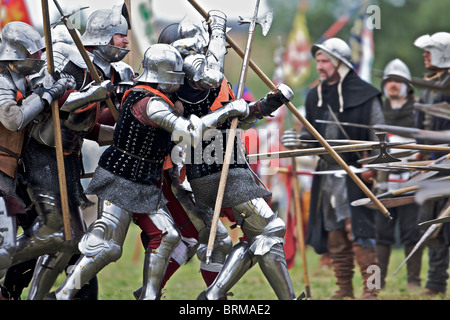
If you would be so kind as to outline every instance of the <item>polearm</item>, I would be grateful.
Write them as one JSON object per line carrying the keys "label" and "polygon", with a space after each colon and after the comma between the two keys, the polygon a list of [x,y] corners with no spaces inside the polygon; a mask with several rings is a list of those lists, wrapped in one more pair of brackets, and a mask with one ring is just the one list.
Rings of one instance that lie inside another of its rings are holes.
{"label": "polearm", "polygon": [[[247,155],[248,161],[266,160],[286,158],[290,158],[304,156],[309,156],[326,154],[330,153],[328,149],[324,147],[320,147],[316,148],[298,149],[256,154],[251,154]],[[337,146],[329,147],[336,153],[343,153],[350,152],[363,151],[376,150],[380,143],[373,142],[371,143],[366,143]]]}
{"label": "polearm", "polygon": [[[76,31],[76,30],[72,23],[70,19],[68,19],[68,15],[65,15],[57,0],[53,0],[57,8],[61,15],[61,19],[65,25],[74,42],[84,61],[87,66],[90,73],[92,77],[96,84],[100,84],[101,80],[99,75],[85,48],[82,43],[80,38]],[[110,111],[116,121],[118,120],[119,112],[110,98],[105,100],[106,104]]]}
{"label": "polearm", "polygon": [[[231,157],[234,147],[234,142],[238,121],[237,117],[232,120],[228,134],[226,148],[217,194],[211,226],[206,253],[206,263],[209,264],[209,260],[213,250],[215,238],[217,232],[217,228],[224,195]],[[250,22],[249,30],[249,34],[247,42],[246,50],[243,61],[237,90],[236,99],[242,98],[248,70],[248,63],[251,52],[252,44],[256,27],[256,22],[260,0],[257,0],[255,7],[254,14]]]}
{"label": "polearm", "polygon": [[[377,194],[377,199],[382,199],[399,196],[400,195],[411,192],[414,192],[420,189],[420,185],[412,185],[410,186],[409,186],[379,194],[378,196]],[[358,206],[367,205],[371,203],[371,199],[369,198],[362,198],[357,200],[356,200],[351,203],[352,206]],[[438,181],[450,179],[450,176],[446,176],[439,178],[434,180],[434,181]]]}
{"label": "polearm", "polygon": [[303,223],[301,207],[300,200],[300,189],[298,179],[296,172],[297,172],[297,168],[295,158],[292,158],[292,170],[291,174],[292,182],[292,189],[294,196],[294,205],[297,223],[297,227],[299,239],[298,238],[299,243],[302,261],[303,265],[303,269],[306,299],[311,299],[311,294],[307,264],[305,245],[305,241],[303,229]]}
{"label": "polearm", "polygon": [[[69,209],[66,178],[64,162],[64,158],[62,145],[61,126],[59,114],[59,108],[58,101],[52,101],[51,104],[52,115],[54,130],[55,148],[57,163],[61,202],[63,221],[65,240],[69,242],[72,238]],[[47,67],[49,75],[53,75],[54,71],[54,62],[49,14],[48,0],[41,0],[43,17],[43,25],[45,37],[47,62]]]}
{"label": "polearm", "polygon": [[334,124],[338,125],[355,127],[376,130],[381,131],[385,131],[396,134],[401,136],[406,137],[417,139],[424,139],[438,143],[450,143],[450,130],[439,131],[425,130],[416,128],[412,128],[400,126],[380,124],[368,125],[361,124],[355,123],[343,122],[339,122],[324,120],[316,120],[316,122],[321,123]]}
{"label": "polearm", "polygon": [[[437,145],[419,144],[411,142],[412,143],[404,142],[392,142],[394,143],[387,142],[387,146],[391,148],[413,150],[427,151],[434,152],[450,152],[450,147],[446,144]],[[339,139],[327,139],[326,141],[331,144],[357,144],[370,143],[374,141],[366,140],[361,140]],[[313,140],[295,139],[296,141],[304,143],[316,143],[319,141]],[[368,160],[364,160],[365,163]]]}
{"label": "polearm", "polygon": [[[349,176],[368,197],[373,198],[374,202],[377,206],[378,210],[388,219],[392,219],[391,215],[381,202],[379,202],[371,191],[361,180],[357,175],[353,173],[349,167],[341,157],[331,147],[327,142],[320,134],[296,108],[291,102],[285,104],[287,107],[302,124],[320,143],[343,169],[347,172]],[[270,90],[274,91],[277,89],[275,84],[270,80],[254,62],[250,58],[249,63],[250,68],[254,71],[269,88]],[[242,59],[246,55],[239,46],[233,41],[229,35],[226,35],[226,39],[228,43]],[[206,19],[208,18],[208,14],[199,6],[195,0],[188,0],[199,13]]]}
{"label": "polearm", "polygon": [[[429,171],[427,172],[414,172],[411,176],[411,177],[405,184],[405,186],[412,185],[416,184],[417,182],[425,180],[430,178],[438,173],[437,171]],[[434,161],[430,164],[449,164],[450,162],[450,152],[446,155],[442,156]]]}
{"label": "polearm", "polygon": [[[429,237],[440,228],[443,222],[440,223],[432,224],[417,243],[410,253],[397,269],[395,270],[394,275],[398,272],[401,268],[413,255]],[[450,216],[450,205],[439,215],[438,219],[444,218]]]}

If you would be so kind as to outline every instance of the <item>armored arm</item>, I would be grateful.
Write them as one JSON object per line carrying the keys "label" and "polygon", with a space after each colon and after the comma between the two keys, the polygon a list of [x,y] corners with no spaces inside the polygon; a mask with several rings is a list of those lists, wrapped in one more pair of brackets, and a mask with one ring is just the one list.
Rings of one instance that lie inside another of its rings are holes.
{"label": "armored arm", "polygon": [[265,116],[269,116],[272,112],[276,111],[279,107],[293,99],[294,94],[291,88],[284,84],[279,84],[276,91],[268,93],[264,98],[249,104],[249,114],[247,118],[241,119],[239,123],[239,127],[245,130],[253,126],[255,122],[259,119],[261,119]]}
{"label": "armored arm", "polygon": [[181,116],[178,116],[170,105],[160,97],[153,97],[147,102],[146,112],[149,119],[160,128],[177,135],[178,136],[173,136],[174,140],[185,137],[192,146],[196,146],[201,139],[201,135],[204,129],[204,125],[198,117],[194,115],[192,115],[187,119]]}
{"label": "armored arm", "polygon": [[[205,53],[203,53],[202,42],[203,36],[199,37],[199,27],[197,30],[196,37],[181,39],[174,42],[173,45],[179,49],[184,57],[184,61],[183,70],[191,83],[195,84],[195,87],[205,90],[221,85],[224,74],[224,66],[225,56],[227,52],[226,47],[226,15],[219,11],[214,10],[210,12],[209,26],[211,31],[209,42]],[[187,53],[186,49],[180,49],[190,47],[195,49]],[[192,43],[194,39],[197,43]]]}
{"label": "armored arm", "polygon": [[68,97],[61,108],[62,111],[70,112],[76,110],[93,103],[105,100],[108,98],[110,93],[114,90],[114,86],[110,80],[106,80],[97,85],[93,82],[91,83],[81,91],[69,93],[71,94]]}
{"label": "armored arm", "polygon": [[162,99],[158,97],[152,97],[147,104],[147,115],[151,121],[160,127],[170,132],[175,133],[181,138],[183,136],[188,138],[192,146],[196,146],[202,137],[203,133],[208,129],[217,127],[231,117],[246,117],[248,114],[248,105],[245,100],[241,99],[233,101],[218,109],[200,118],[192,114],[187,119],[181,116],[178,116],[170,106]]}
{"label": "armored arm", "polygon": [[0,115],[0,120],[7,129],[13,131],[17,131],[22,129],[29,123],[47,106],[54,100],[60,98],[71,84],[70,78],[60,77],[56,81],[51,77],[47,78],[50,84],[49,89],[44,88],[43,84],[39,85],[32,94],[27,97],[18,104],[16,100],[16,89],[12,80],[5,76],[1,76],[0,79],[0,86],[2,89],[0,93],[1,108]]}

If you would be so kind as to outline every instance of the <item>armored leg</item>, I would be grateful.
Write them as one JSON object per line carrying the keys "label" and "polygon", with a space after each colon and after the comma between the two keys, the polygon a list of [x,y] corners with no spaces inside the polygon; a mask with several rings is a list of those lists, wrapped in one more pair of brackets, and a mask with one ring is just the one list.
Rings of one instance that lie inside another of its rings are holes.
{"label": "armored leg", "polygon": [[65,281],[55,293],[57,300],[73,299],[75,295],[85,283],[89,281],[101,270],[110,263],[116,261],[121,257],[123,244],[131,221],[131,215],[126,211],[112,204],[108,201],[99,201],[99,208],[101,217],[89,226],[88,232],[84,235],[79,244],[79,250],[83,254],[73,267]]}
{"label": "armored leg", "polygon": [[206,265],[206,252],[209,235],[210,226],[212,221],[213,212],[212,208],[205,206],[201,206],[195,203],[192,191],[185,181],[183,185],[179,181],[179,172],[178,168],[173,168],[170,174],[173,181],[171,189],[196,229],[199,233],[198,239],[199,243],[197,251],[197,256],[201,264],[200,269],[204,272],[209,272],[218,273],[222,267],[227,255],[230,253],[232,246],[232,240],[226,228],[219,219],[218,224],[217,231],[213,250],[210,259],[210,263]]}
{"label": "armored leg", "polygon": [[45,296],[50,290],[57,278],[60,273],[63,272],[73,254],[69,252],[59,252],[54,254],[49,255],[45,255],[38,258],[35,269],[33,275],[33,279],[30,285],[30,288],[27,299],[30,300],[42,300]]}
{"label": "armored leg", "polygon": [[150,231],[153,233],[159,229],[160,239],[151,238],[145,254],[143,276],[143,286],[139,300],[155,300],[160,298],[161,287],[164,275],[167,269],[171,254],[180,241],[180,234],[176,228],[172,218],[166,210],[160,209],[155,213],[147,215],[147,216],[150,221],[147,221],[144,231]]}
{"label": "armored leg", "polygon": [[285,232],[286,230],[284,221],[275,214],[265,201],[260,197],[233,207],[235,218],[243,221],[242,227],[249,239],[249,250],[255,257],[266,278],[269,282],[279,299],[295,299],[295,295],[287,267],[283,245]]}
{"label": "armored leg", "polygon": [[14,255],[16,251],[16,240],[17,226],[16,217],[8,213],[7,204],[4,198],[0,196],[0,270],[5,270],[11,265]]}
{"label": "armored leg", "polygon": [[241,278],[254,264],[251,253],[249,249],[249,244],[246,242],[239,242],[233,247],[220,272],[211,286],[210,286],[203,292],[198,297],[199,300],[215,300],[224,299],[227,293]]}
{"label": "armored leg", "polygon": [[27,231],[17,237],[17,250],[12,263],[15,264],[47,254],[55,253],[61,250],[74,253],[77,252],[76,245],[81,235],[84,233],[85,229],[81,216],[81,212],[79,208],[71,208],[70,212],[71,216],[71,220],[72,240],[68,242],[64,240],[61,200],[59,195],[48,192],[36,192],[29,190],[30,197],[36,209],[38,216]]}
{"label": "armored leg", "polygon": [[[231,252],[233,244],[232,240],[228,233],[228,231],[220,220],[218,222],[216,235],[213,249],[211,253],[210,260],[209,264],[206,264],[206,255],[207,245],[209,238],[210,227],[203,228],[199,233],[199,246],[197,250],[197,256],[201,263],[201,269],[212,272],[219,272],[223,265],[227,256]],[[201,214],[202,218],[207,226],[211,225],[213,213],[212,210],[207,214]]]}
{"label": "armored leg", "polygon": [[261,256],[257,256],[257,260],[262,271],[268,281],[276,294],[279,300],[292,300],[296,298],[291,280],[288,271],[285,255],[284,248],[282,244],[275,244],[271,249],[271,251]]}

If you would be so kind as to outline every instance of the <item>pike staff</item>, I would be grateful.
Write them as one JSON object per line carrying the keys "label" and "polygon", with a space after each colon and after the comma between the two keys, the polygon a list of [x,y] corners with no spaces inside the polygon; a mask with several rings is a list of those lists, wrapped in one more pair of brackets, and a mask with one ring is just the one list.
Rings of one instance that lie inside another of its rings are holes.
{"label": "pike staff", "polygon": [[[88,68],[90,73],[94,80],[96,84],[100,84],[101,80],[96,69],[87,52],[70,19],[68,19],[69,15],[65,15],[62,9],[57,0],[53,1],[61,15],[61,20],[65,25],[75,44]],[[106,104],[115,120],[116,121],[118,120],[119,112],[110,98],[106,100]]]}
{"label": "pike staff", "polygon": [[[320,134],[309,122],[296,108],[291,102],[285,104],[294,115],[302,124],[320,143],[341,167],[346,171],[349,176],[366,195],[373,200],[380,212],[387,218],[391,220],[392,218],[389,212],[379,200],[375,196],[371,191],[361,180],[355,173],[353,173],[349,167],[341,157],[335,152],[324,138]],[[249,66],[271,90],[276,90],[276,86],[262,71],[251,59],[247,62]],[[236,52],[241,58],[245,58],[245,54],[239,46],[226,34],[226,39],[228,43]],[[201,8],[195,0],[188,0],[195,9],[206,19],[208,18],[208,14]]]}
{"label": "pike staff", "polygon": [[[410,253],[406,258],[394,272],[394,275],[398,273],[398,272],[402,267],[414,254],[429,237],[439,230],[444,222],[440,222],[431,225],[416,244],[412,251]],[[445,218],[450,216],[450,205],[448,205],[446,209],[439,215],[438,219],[440,219]]]}
{"label": "pike staff", "polygon": [[[214,246],[215,237],[217,232],[217,228],[225,190],[229,166],[234,145],[234,141],[238,122],[238,118],[233,118],[230,128],[228,132],[226,150],[220,178],[214,210],[213,218],[211,224],[211,228],[209,236],[206,254],[206,262],[208,265]],[[250,21],[249,34],[247,44],[240,75],[236,97],[237,100],[242,98],[244,90],[248,69],[248,64],[250,57],[253,39],[257,21],[257,17],[260,0],[257,0],[255,7],[254,14]],[[206,20],[208,16],[206,13]]]}
{"label": "pike staff", "polygon": [[[65,238],[68,242],[72,239],[67,191],[67,187],[63,153],[61,131],[61,125],[59,115],[59,108],[58,101],[53,100],[51,103],[52,116],[54,129],[55,149],[57,161],[59,185],[60,189],[64,231]],[[50,26],[48,0],[42,0],[43,25],[44,29],[46,48],[47,64],[48,72],[51,76],[54,72],[54,65],[53,50]]]}
{"label": "pike staff", "polygon": [[292,172],[290,173],[292,176],[292,190],[294,194],[294,205],[297,222],[297,226],[299,239],[298,238],[299,243],[303,266],[303,270],[306,295],[306,299],[311,299],[311,294],[307,264],[304,233],[303,230],[303,220],[301,207],[300,200],[300,189],[297,174],[296,158],[292,158]]}

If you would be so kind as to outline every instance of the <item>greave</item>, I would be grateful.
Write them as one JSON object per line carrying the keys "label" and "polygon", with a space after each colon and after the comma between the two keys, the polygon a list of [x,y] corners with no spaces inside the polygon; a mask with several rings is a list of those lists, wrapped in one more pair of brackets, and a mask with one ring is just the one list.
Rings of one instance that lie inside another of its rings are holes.
{"label": "greave", "polygon": [[247,242],[238,242],[233,248],[219,274],[211,286],[209,286],[201,296],[208,300],[218,300],[226,297],[227,292],[238,282],[241,278],[254,264],[250,250]]}
{"label": "greave", "polygon": [[42,300],[49,291],[55,282],[59,274],[64,271],[67,264],[71,258],[73,254],[69,252],[59,252],[52,255],[45,255],[38,258],[34,272],[27,299],[30,300]]}
{"label": "greave", "polygon": [[164,210],[160,209],[157,213],[148,215],[155,226],[162,231],[161,240],[159,247],[155,249],[150,249],[145,254],[143,287],[139,300],[155,300],[160,298],[161,285],[169,262],[171,254],[180,241],[180,236],[178,230],[174,227],[174,223],[170,215]]}
{"label": "greave", "polygon": [[59,196],[54,194],[41,192],[35,194],[30,191],[30,196],[36,208],[38,215],[33,224],[27,232],[29,236],[22,234],[17,237],[17,251],[13,260],[13,265],[42,255],[59,251],[62,247],[64,241],[62,213],[61,204]]}
{"label": "greave", "polygon": [[109,264],[109,261],[105,260],[101,256],[87,257],[82,255],[75,265],[71,269],[69,274],[62,285],[55,292],[57,300],[72,300],[78,291],[88,282],[100,271]]}
{"label": "greave", "polygon": [[82,255],[72,269],[64,282],[56,292],[56,298],[59,300],[73,299],[76,293],[80,290],[83,285],[89,281],[108,264],[117,260],[121,257],[123,244],[131,221],[131,216],[127,211],[120,208],[107,201],[99,201],[99,210],[101,213],[101,217],[91,224],[87,232],[80,241],[79,246]]}
{"label": "greave", "polygon": [[261,269],[272,288],[276,294],[279,300],[293,300],[296,298],[292,283],[288,272],[284,250],[283,246],[281,244],[277,244],[271,247],[271,251],[267,253],[262,256],[256,256],[258,262]]}
{"label": "greave", "polygon": [[14,255],[16,251],[16,236],[17,228],[16,217],[8,214],[6,203],[4,199],[0,196],[0,270],[8,268],[12,262]]}

